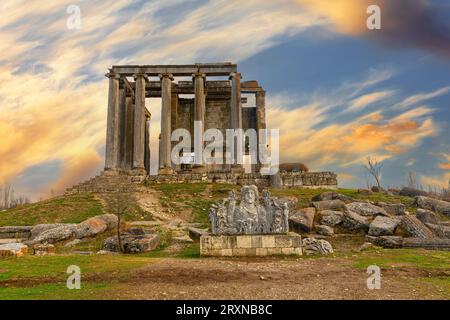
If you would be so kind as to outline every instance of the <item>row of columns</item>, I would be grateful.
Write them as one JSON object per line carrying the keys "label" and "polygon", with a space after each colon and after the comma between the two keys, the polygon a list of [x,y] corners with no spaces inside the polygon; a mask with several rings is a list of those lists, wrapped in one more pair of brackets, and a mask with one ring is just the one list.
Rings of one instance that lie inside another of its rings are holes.
{"label": "row of columns", "polygon": [[[149,146],[150,118],[146,117],[145,100],[145,92],[147,77],[144,73],[134,75],[135,84],[134,99],[127,95],[127,88],[119,75],[111,71],[106,75],[109,79],[107,127],[105,170],[130,169],[144,173],[150,171],[150,150]],[[171,150],[171,132],[172,98],[171,85],[174,78],[172,74],[160,74],[162,106],[161,119],[161,131],[159,168],[161,173],[172,173]],[[194,120],[201,121],[202,125],[197,133],[202,139],[205,127],[206,96],[205,89],[205,74],[196,73],[192,75],[195,95]],[[241,73],[232,73],[230,77],[231,83],[231,129],[242,128],[242,109],[241,96]],[[196,148],[201,157],[203,153],[203,139]],[[196,167],[202,169],[202,165]]]}

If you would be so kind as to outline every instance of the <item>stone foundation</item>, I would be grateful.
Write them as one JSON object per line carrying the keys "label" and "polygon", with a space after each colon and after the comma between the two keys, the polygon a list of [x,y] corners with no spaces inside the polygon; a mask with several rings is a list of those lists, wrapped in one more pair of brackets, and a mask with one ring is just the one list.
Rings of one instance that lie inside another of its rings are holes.
{"label": "stone foundation", "polygon": [[276,175],[279,185],[274,185],[271,176],[264,176],[258,173],[250,173],[250,174],[230,172],[204,173],[180,172],[172,174],[150,175],[143,175],[122,171],[111,171],[103,171],[101,174],[93,178],[66,190],[66,194],[70,194],[84,192],[95,192],[99,193],[112,192],[116,190],[117,185],[129,183],[132,184],[139,184],[145,182],[150,184],[173,183],[218,183],[238,185],[255,185],[259,188],[273,187],[280,188],[314,188],[337,189],[337,177],[335,173],[329,172],[309,172],[305,173],[295,172],[284,172]]}
{"label": "stone foundation", "polygon": [[302,255],[302,243],[301,236],[297,235],[241,235],[225,236],[203,235],[200,239],[200,252],[201,256],[260,256],[283,255]]}

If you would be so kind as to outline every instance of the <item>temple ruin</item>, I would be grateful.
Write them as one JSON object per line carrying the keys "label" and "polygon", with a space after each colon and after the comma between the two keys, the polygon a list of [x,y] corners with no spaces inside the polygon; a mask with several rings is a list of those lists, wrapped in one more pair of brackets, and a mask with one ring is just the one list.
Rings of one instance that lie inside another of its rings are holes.
{"label": "temple ruin", "polygon": [[[178,128],[186,129],[194,137],[194,121],[202,121],[203,126],[197,134],[203,135],[204,131],[211,128],[220,130],[225,137],[225,129],[241,129],[246,130],[252,128],[256,130],[265,129],[265,90],[255,81],[241,82],[241,75],[238,71],[236,64],[226,63],[216,63],[212,64],[132,66],[113,66],[108,74],[109,86],[105,170],[130,171],[147,175],[150,171],[150,133],[151,106],[145,106],[145,98],[161,98],[161,129],[159,145],[159,174],[170,174],[180,172],[239,172],[243,165],[228,165],[224,159],[223,164],[176,165],[171,162],[171,152],[175,142],[170,141],[172,132]],[[257,105],[243,108],[244,94],[253,94]],[[191,77],[191,80],[174,81],[176,77]],[[203,154],[203,143],[198,151]],[[252,166],[252,172],[257,171],[257,166]],[[223,76],[225,80],[216,80]],[[225,157],[225,149],[222,156]]]}
{"label": "temple ruin", "polygon": [[[243,139],[243,157],[247,157],[247,161],[238,161],[236,152],[230,152],[224,146],[221,158],[231,157],[234,162],[192,164],[188,161],[180,164],[172,164],[171,151],[178,142],[171,140],[173,131],[180,128],[185,129],[194,137],[196,132],[202,136],[207,129],[218,129],[225,137],[227,129],[255,129],[257,150],[267,146],[267,138],[259,130],[266,129],[265,108],[265,90],[256,80],[243,81],[236,64],[228,63],[200,63],[188,65],[116,65],[111,67],[106,75],[109,80],[105,166],[105,170],[98,176],[69,189],[68,192],[101,191],[113,189],[116,182],[124,179],[137,182],[166,183],[210,182],[240,184],[253,184],[259,187],[284,187],[337,188],[336,174],[329,172],[281,172],[275,175],[262,175],[260,170],[262,166],[257,160],[248,158],[258,156],[248,153],[245,135]],[[146,98],[161,98],[161,127],[158,156],[150,153],[150,131],[152,106],[146,104]],[[191,155],[197,156],[198,151],[201,155],[205,145],[204,141],[196,145],[191,140]],[[159,159],[157,174],[150,175],[151,160]],[[201,128],[193,128],[199,120],[202,124]]]}

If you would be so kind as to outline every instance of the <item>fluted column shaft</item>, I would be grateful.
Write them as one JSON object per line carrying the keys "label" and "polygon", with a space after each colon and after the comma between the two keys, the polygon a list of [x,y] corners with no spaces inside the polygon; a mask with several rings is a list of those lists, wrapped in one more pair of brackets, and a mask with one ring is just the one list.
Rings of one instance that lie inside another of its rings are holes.
{"label": "fluted column shaft", "polygon": [[172,168],[171,155],[171,115],[172,105],[171,98],[172,100],[171,87],[173,76],[170,74],[160,74],[161,84],[161,95],[162,99],[161,122],[161,145],[160,143],[161,150],[160,154],[161,158],[159,164],[160,162],[160,168]]}
{"label": "fluted column shaft", "polygon": [[202,123],[194,129],[195,133],[194,139],[195,161],[198,167],[203,165],[203,153],[204,145],[203,136],[205,125],[205,110],[206,106],[205,85],[205,75],[201,73],[193,74],[194,88],[195,97],[194,116],[194,121]]}
{"label": "fluted column shaft", "polygon": [[109,79],[108,103],[107,120],[106,148],[105,153],[105,170],[115,169],[118,168],[119,162],[119,93],[119,76],[110,69],[110,73],[106,74]]}
{"label": "fluted column shaft", "polygon": [[146,123],[145,112],[145,83],[146,79],[144,74],[135,74],[135,99],[134,122],[134,134],[133,157],[133,169],[145,169],[145,127]]}

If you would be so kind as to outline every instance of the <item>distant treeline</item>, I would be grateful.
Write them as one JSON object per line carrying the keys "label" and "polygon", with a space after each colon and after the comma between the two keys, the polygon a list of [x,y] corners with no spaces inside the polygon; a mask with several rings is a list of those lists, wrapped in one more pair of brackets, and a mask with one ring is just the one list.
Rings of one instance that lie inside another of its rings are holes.
{"label": "distant treeline", "polygon": [[25,204],[30,203],[30,199],[25,196],[16,196],[15,193],[14,188],[9,184],[5,184],[1,186],[0,187],[0,210],[3,210],[12,208]]}

